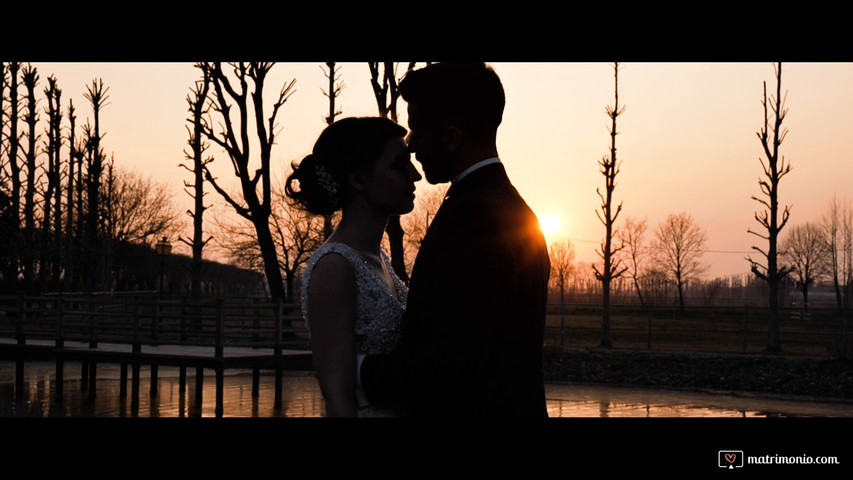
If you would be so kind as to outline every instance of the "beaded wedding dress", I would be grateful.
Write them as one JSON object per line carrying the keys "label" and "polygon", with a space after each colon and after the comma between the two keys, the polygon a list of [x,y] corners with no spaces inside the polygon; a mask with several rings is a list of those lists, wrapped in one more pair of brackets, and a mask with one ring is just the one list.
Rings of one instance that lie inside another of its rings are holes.
{"label": "beaded wedding dress", "polygon": [[[402,333],[401,319],[405,310],[408,289],[394,272],[390,260],[383,250],[381,257],[395,284],[395,291],[390,291],[386,283],[357,250],[343,243],[327,242],[316,251],[308,262],[303,277],[302,311],[307,326],[310,321],[307,314],[307,293],[313,269],[319,259],[330,253],[336,253],[347,259],[353,270],[355,276],[357,289],[355,331],[356,352],[360,354],[381,354],[393,352],[401,343]],[[394,412],[369,406],[359,391],[359,417],[394,416]]]}

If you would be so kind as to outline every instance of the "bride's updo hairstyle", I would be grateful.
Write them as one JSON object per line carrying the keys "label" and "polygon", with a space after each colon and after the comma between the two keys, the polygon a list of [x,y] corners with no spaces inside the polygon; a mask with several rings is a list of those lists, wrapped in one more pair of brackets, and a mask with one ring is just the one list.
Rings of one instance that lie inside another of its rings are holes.
{"label": "bride's updo hairstyle", "polygon": [[322,215],[332,214],[341,208],[350,193],[347,177],[354,172],[361,172],[370,170],[383,151],[389,140],[406,135],[407,130],[386,117],[348,117],[340,120],[326,127],[317,140],[311,153],[297,163],[292,163],[293,171],[286,181],[285,194],[303,208],[312,213]]}

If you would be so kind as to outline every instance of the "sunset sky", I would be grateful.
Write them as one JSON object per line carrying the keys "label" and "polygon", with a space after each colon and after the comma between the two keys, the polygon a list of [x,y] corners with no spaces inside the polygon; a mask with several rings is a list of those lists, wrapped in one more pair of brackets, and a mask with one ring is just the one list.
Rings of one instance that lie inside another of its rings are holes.
{"label": "sunset sky", "polygon": [[[620,63],[618,103],[626,109],[618,119],[617,158],[621,163],[614,198],[624,206],[616,227],[628,216],[648,219],[648,241],[657,225],[671,213],[688,212],[709,235],[704,261],[711,265],[707,277],[746,273],[750,269],[745,259],[753,245],[765,246],[766,242],[746,232],[761,228],[752,215],[763,207],[749,197],[758,195],[763,151],[756,133],[763,126],[762,85],[766,80],[769,94],[776,92],[773,63]],[[595,213],[600,203],[595,189],[605,184],[597,162],[609,152],[609,121],[604,109],[614,104],[613,64],[603,63],[493,63],[506,89],[507,105],[498,137],[499,153],[514,183],[540,218],[553,215],[561,223],[549,240],[572,239],[581,262],[597,261],[595,251],[605,232]],[[183,162],[187,139],[187,96],[200,72],[189,63],[36,63],[41,80],[38,92],[42,92],[50,75],[55,75],[62,90],[63,111],[73,98],[80,126],[92,113],[82,93],[98,77],[109,87],[109,105],[103,110],[101,121],[106,154],[114,154],[116,163],[173,185],[176,205],[182,212],[192,205],[182,186],[191,175],[177,165]],[[780,204],[793,207],[789,226],[818,219],[834,194],[848,200],[853,172],[850,156],[853,146],[849,113],[853,108],[853,63],[784,63],[781,84],[788,112],[783,126],[790,130],[780,151],[794,169],[780,184]],[[273,153],[275,175],[283,176],[287,165],[307,154],[326,123],[328,82],[319,63],[277,63],[267,83],[267,95],[276,95],[284,82],[296,79],[295,91],[277,116],[280,132]],[[343,117],[377,114],[367,63],[341,63],[339,72],[345,87],[338,101]],[[226,154],[211,149],[221,178],[232,175]],[[405,101],[398,104],[401,124],[406,125]],[[207,197],[220,206],[220,198],[212,191]]]}

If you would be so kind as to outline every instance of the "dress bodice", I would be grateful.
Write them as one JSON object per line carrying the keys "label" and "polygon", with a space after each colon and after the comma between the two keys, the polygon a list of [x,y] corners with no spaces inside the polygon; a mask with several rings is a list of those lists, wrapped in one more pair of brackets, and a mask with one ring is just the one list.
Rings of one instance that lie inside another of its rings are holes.
{"label": "dress bodice", "polygon": [[392,276],[395,286],[395,291],[390,291],[387,285],[377,272],[357,250],[345,244],[336,242],[326,242],[312,256],[307,265],[303,277],[302,304],[303,316],[307,325],[310,320],[307,314],[307,294],[313,269],[319,259],[330,253],[336,253],[344,257],[349,262],[355,276],[357,292],[356,305],[356,316],[354,330],[357,353],[368,354],[390,353],[400,345],[402,334],[401,322],[406,304],[408,289],[394,272],[390,260],[383,250],[380,254],[382,261]]}

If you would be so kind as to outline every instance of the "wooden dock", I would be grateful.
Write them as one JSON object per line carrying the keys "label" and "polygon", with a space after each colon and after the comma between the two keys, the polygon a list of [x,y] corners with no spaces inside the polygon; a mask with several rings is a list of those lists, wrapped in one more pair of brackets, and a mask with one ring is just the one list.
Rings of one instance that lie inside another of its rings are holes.
{"label": "wooden dock", "polygon": [[179,367],[181,392],[186,389],[186,369],[195,369],[195,397],[197,406],[201,407],[204,370],[213,370],[216,383],[216,416],[223,416],[223,377],[227,369],[251,369],[253,373],[253,395],[258,397],[260,370],[275,371],[275,408],[282,407],[282,372],[294,369],[310,369],[311,357],[306,328],[296,306],[264,300],[244,301],[211,300],[202,302],[164,301],[157,298],[74,296],[22,297],[0,297],[0,360],[16,361],[16,391],[22,392],[25,364],[34,361],[52,361],[56,363],[56,384],[55,401],[61,402],[65,362],[81,362],[83,368],[81,374],[82,386],[95,396],[98,363],[119,364],[121,374],[121,396],[127,395],[128,372],[130,368],[131,411],[138,409],[140,390],[140,368],[150,366],[150,391],[156,394],[158,366]]}

